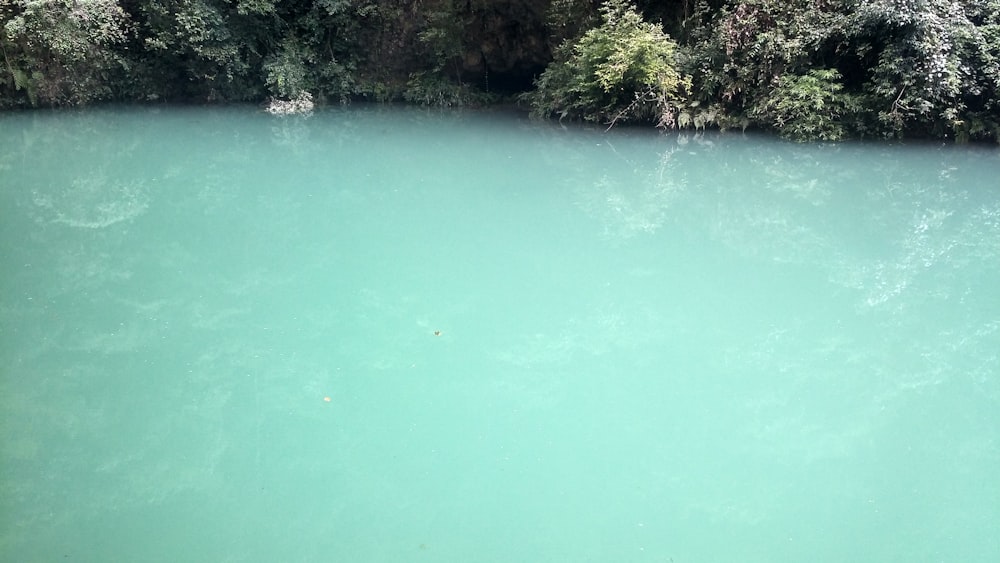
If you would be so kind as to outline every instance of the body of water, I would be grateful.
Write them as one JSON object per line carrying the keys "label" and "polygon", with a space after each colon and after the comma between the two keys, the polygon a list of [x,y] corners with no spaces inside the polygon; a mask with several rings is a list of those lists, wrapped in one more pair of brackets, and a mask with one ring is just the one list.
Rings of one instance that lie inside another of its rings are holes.
{"label": "body of water", "polygon": [[253,108],[146,108],[0,115],[0,555],[3,561],[328,561],[772,563],[915,562],[996,563],[1000,558],[1000,152],[994,147],[861,143],[802,145],[738,133],[672,134],[566,126],[501,112],[441,112],[365,106],[322,110],[309,117],[274,117]]}

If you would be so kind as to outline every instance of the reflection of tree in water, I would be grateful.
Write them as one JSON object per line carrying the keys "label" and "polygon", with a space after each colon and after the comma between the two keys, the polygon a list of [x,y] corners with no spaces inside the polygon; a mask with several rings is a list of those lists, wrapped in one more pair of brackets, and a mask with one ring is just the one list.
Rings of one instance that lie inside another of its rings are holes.
{"label": "reflection of tree in water", "polygon": [[99,229],[133,219],[147,210],[149,203],[149,197],[143,181],[125,182],[109,179],[104,171],[99,170],[80,177],[73,178],[67,186],[59,187],[44,191],[37,190],[33,192],[33,201],[39,212],[39,219],[65,224],[72,227]]}
{"label": "reflection of tree in water", "polygon": [[313,113],[277,116],[273,118],[273,122],[271,126],[272,141],[275,145],[288,148],[294,151],[298,151],[309,148],[311,127],[308,121],[313,117]]}
{"label": "reflection of tree in water", "polygon": [[727,146],[725,151],[711,151],[711,168],[698,170],[689,193],[697,208],[696,214],[709,221],[711,237],[742,255],[759,261],[807,265],[824,270],[832,281],[863,293],[859,306],[877,306],[891,301],[926,276],[941,279],[961,264],[969,264],[973,253],[981,260],[997,254],[989,208],[978,208],[970,201],[968,189],[982,184],[976,178],[962,178],[961,152],[919,151],[910,153],[900,150],[887,155],[872,153],[872,147],[805,147],[763,142],[747,146]]}
{"label": "reflection of tree in water", "polygon": [[[670,232],[669,245],[680,231],[687,241],[704,241],[699,252],[711,255],[723,250],[746,260],[748,276],[760,273],[796,292],[797,276],[804,275],[813,295],[791,295],[777,287],[756,297],[772,299],[776,330],[792,328],[780,339],[744,337],[734,331],[721,369],[735,369],[759,382],[746,388],[734,410],[754,417],[755,423],[748,425],[747,443],[783,458],[822,461],[825,456],[848,456],[903,415],[904,406],[933,390],[956,388],[987,402],[999,400],[990,378],[1000,367],[994,348],[997,328],[984,321],[980,311],[1000,308],[1000,295],[995,291],[1000,263],[1000,206],[987,191],[979,204],[976,194],[989,186],[976,171],[983,165],[974,151],[892,147],[886,155],[871,146],[839,145],[820,147],[720,136],[709,142],[671,145],[658,161],[629,151],[620,168],[601,170],[587,182],[567,167],[569,180],[587,188],[575,190],[576,204],[600,221],[604,235],[632,244],[634,235]],[[567,330],[558,333],[525,335],[522,343],[500,358],[521,367],[559,365],[593,350],[607,349],[609,342],[587,342],[586,333]],[[593,146],[574,147],[575,165],[594,174],[586,156]],[[590,319],[587,326],[599,327],[598,319]],[[812,286],[819,279],[829,284]]]}
{"label": "reflection of tree in water", "polygon": [[15,190],[10,194],[19,200],[15,204],[38,223],[56,223],[78,228],[100,229],[133,219],[146,211],[150,203],[148,176],[152,171],[150,165],[140,169],[129,169],[133,156],[143,145],[142,132],[109,134],[118,128],[118,117],[114,113],[90,112],[57,116],[62,126],[52,128],[50,120],[11,122],[5,123],[22,141],[14,146],[4,146],[6,162],[21,162],[5,180]]}
{"label": "reflection of tree in water", "polygon": [[682,167],[675,166],[674,155],[679,149],[675,146],[663,152],[656,164],[649,165],[638,159],[624,156],[610,143],[606,143],[616,156],[616,160],[622,164],[622,170],[602,174],[595,180],[580,184],[577,190],[578,204],[585,212],[602,224],[602,236],[619,240],[628,239],[638,235],[653,233],[663,226],[668,217],[668,212],[675,199],[685,190],[687,184]]}
{"label": "reflection of tree in water", "polygon": [[831,195],[844,181],[844,172],[838,170],[828,151],[824,153],[804,151],[799,147],[785,147],[779,143],[760,142],[727,142],[714,145],[699,159],[698,188],[693,195],[702,196],[699,212],[710,221],[709,230],[711,237],[743,256],[768,263],[811,264],[821,263],[828,259],[831,233],[824,232],[823,227],[830,223],[821,209],[830,202]]}
{"label": "reflection of tree in water", "polygon": [[[732,408],[753,420],[744,426],[747,448],[806,463],[855,456],[868,445],[912,422],[909,409],[939,396],[956,396],[972,411],[940,424],[959,433],[956,448],[971,451],[983,446],[982,433],[996,434],[984,426],[985,411],[999,399],[994,377],[1000,367],[995,344],[999,328],[982,311],[1000,310],[1000,205],[976,171],[983,166],[975,152],[918,147],[882,154],[867,145],[820,148],[755,142],[747,144],[722,140],[715,147],[703,146],[681,168],[690,185],[671,216],[698,240],[716,241],[747,264],[747,275],[762,274],[793,289],[800,275],[812,294],[798,297],[776,289],[756,297],[772,300],[775,329],[761,334],[736,334],[718,366],[759,382],[740,390],[740,402]],[[717,252],[709,243],[702,251]],[[787,300],[797,305],[781,309]]]}

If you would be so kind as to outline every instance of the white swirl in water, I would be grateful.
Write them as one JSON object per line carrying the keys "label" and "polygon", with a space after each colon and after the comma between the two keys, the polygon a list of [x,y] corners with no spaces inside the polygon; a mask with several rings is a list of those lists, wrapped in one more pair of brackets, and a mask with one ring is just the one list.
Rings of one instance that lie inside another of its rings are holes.
{"label": "white swirl in water", "polygon": [[56,223],[60,223],[79,228],[100,229],[137,217],[148,209],[149,199],[145,185],[141,182],[126,183],[108,180],[102,173],[73,180],[68,188],[46,194],[34,193],[34,203],[45,212],[44,219]]}

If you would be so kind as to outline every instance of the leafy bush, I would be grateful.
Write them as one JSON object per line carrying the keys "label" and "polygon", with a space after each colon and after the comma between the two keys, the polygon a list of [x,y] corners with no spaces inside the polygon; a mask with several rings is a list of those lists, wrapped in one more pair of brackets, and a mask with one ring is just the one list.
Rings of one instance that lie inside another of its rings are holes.
{"label": "leafy bush", "polygon": [[403,100],[409,103],[428,106],[447,107],[476,106],[484,105],[495,99],[495,97],[464,84],[454,82],[433,72],[418,72],[411,75],[402,94]]}
{"label": "leafy bush", "polygon": [[136,18],[140,23],[141,49],[152,83],[169,97],[223,101],[255,98],[261,95],[260,62],[257,53],[262,46],[248,22],[255,21],[248,16],[241,16],[226,3],[215,0],[152,0],[140,3]]}
{"label": "leafy bush", "polygon": [[128,62],[116,49],[125,43],[131,33],[131,21],[115,0],[92,0],[88,2],[77,2],[70,0],[18,0],[0,8],[0,13],[6,21],[0,29],[0,43],[6,71],[0,79],[0,84],[25,93],[31,105],[75,105],[108,98],[114,95],[109,78],[113,76],[120,79],[127,73]]}
{"label": "leafy bush", "polygon": [[606,0],[600,9],[602,22],[598,27],[588,30],[576,43],[566,41],[556,50],[556,58],[536,81],[537,91],[527,97],[535,115],[568,117],[613,124],[618,121],[634,119],[656,121],[667,126],[674,126],[675,109],[689,83],[676,69],[676,43],[656,24],[645,22],[640,14],[625,0]]}
{"label": "leafy bush", "polygon": [[[781,106],[787,106],[796,95],[804,95],[815,75],[796,87],[793,83],[796,76],[809,77],[810,68],[832,66],[823,62],[830,51],[837,49],[842,35],[844,3],[808,0],[746,0],[725,2],[717,11],[701,1],[689,21],[685,23],[689,39],[684,51],[683,68],[693,76],[692,98],[703,107],[715,108],[710,116],[719,124],[754,125],[783,128],[772,121],[789,108],[778,109],[775,105],[782,99]],[[804,118],[809,106],[805,104],[795,110],[799,120]],[[784,89],[782,93],[775,92],[776,87]]]}
{"label": "leafy bush", "polygon": [[1000,3],[996,0],[927,0],[919,2],[895,2],[888,0],[866,0],[860,4],[852,19],[852,41],[860,46],[878,46],[869,53],[870,80],[865,86],[866,104],[879,119],[874,126],[886,135],[899,136],[906,132],[946,136],[953,133],[959,138],[998,138],[1000,75]]}
{"label": "leafy bush", "polygon": [[842,139],[848,134],[842,119],[857,111],[857,102],[853,96],[843,93],[843,86],[840,82],[841,76],[838,71],[829,69],[813,69],[802,75],[787,74],[778,78],[775,89],[750,112],[754,117],[776,128],[781,136],[799,141],[811,141],[815,140],[834,141]]}
{"label": "leafy bush", "polygon": [[313,52],[293,38],[285,40],[278,52],[264,62],[263,68],[269,90],[275,95],[287,99],[294,99],[315,86],[312,82],[310,75],[309,67],[315,65]]}

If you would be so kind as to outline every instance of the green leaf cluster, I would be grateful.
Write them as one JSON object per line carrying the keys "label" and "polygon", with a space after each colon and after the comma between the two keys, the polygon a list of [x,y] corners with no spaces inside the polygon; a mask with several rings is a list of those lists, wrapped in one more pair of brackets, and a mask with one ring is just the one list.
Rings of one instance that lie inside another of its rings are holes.
{"label": "green leaf cluster", "polygon": [[689,84],[688,79],[677,70],[676,43],[656,24],[647,22],[627,0],[606,0],[600,8],[601,24],[587,31],[578,40],[564,42],[556,52],[556,59],[536,81],[537,90],[527,98],[536,116],[555,115],[611,124],[625,120],[660,120],[663,115],[669,120]]}
{"label": "green leaf cluster", "polygon": [[745,122],[749,125],[774,130],[796,140],[833,139],[849,136],[899,137],[909,135],[998,140],[1000,68],[1000,0],[727,0],[716,8],[703,1],[684,25],[687,41],[682,50],[682,68],[693,76],[692,98],[703,107],[717,108],[723,120]]}
{"label": "green leaf cluster", "polygon": [[844,118],[853,116],[858,110],[857,98],[843,92],[840,73],[833,69],[813,69],[802,75],[787,74],[778,78],[771,93],[753,107],[752,116],[761,122],[770,123],[785,138],[802,141],[807,140],[836,141],[844,139],[848,133]]}
{"label": "green leaf cluster", "polygon": [[109,79],[122,77],[129,71],[129,61],[119,52],[132,33],[132,22],[115,0],[89,0],[85,2],[70,0],[22,0],[0,7],[0,47],[6,72],[0,75],[0,86],[24,93],[31,104],[79,105],[97,100],[109,94]]}
{"label": "green leaf cluster", "polygon": [[875,117],[870,126],[889,135],[900,136],[907,132],[943,137],[954,136],[961,140],[972,138],[992,138],[999,141],[1000,117],[1000,5],[999,0],[926,0],[906,2],[883,0],[864,0],[850,17],[855,31],[849,37],[867,56],[869,80],[862,88]]}
{"label": "green leaf cluster", "polygon": [[319,103],[364,99],[438,105],[483,104],[497,98],[489,93],[535,88],[522,96],[536,115],[614,124],[629,121],[684,128],[731,127],[766,129],[795,140],[916,136],[1000,141],[1000,0],[682,0],[674,2],[619,0],[273,0],[0,0],[0,107],[68,106],[118,100],[163,100],[198,102],[297,100],[308,94]]}

